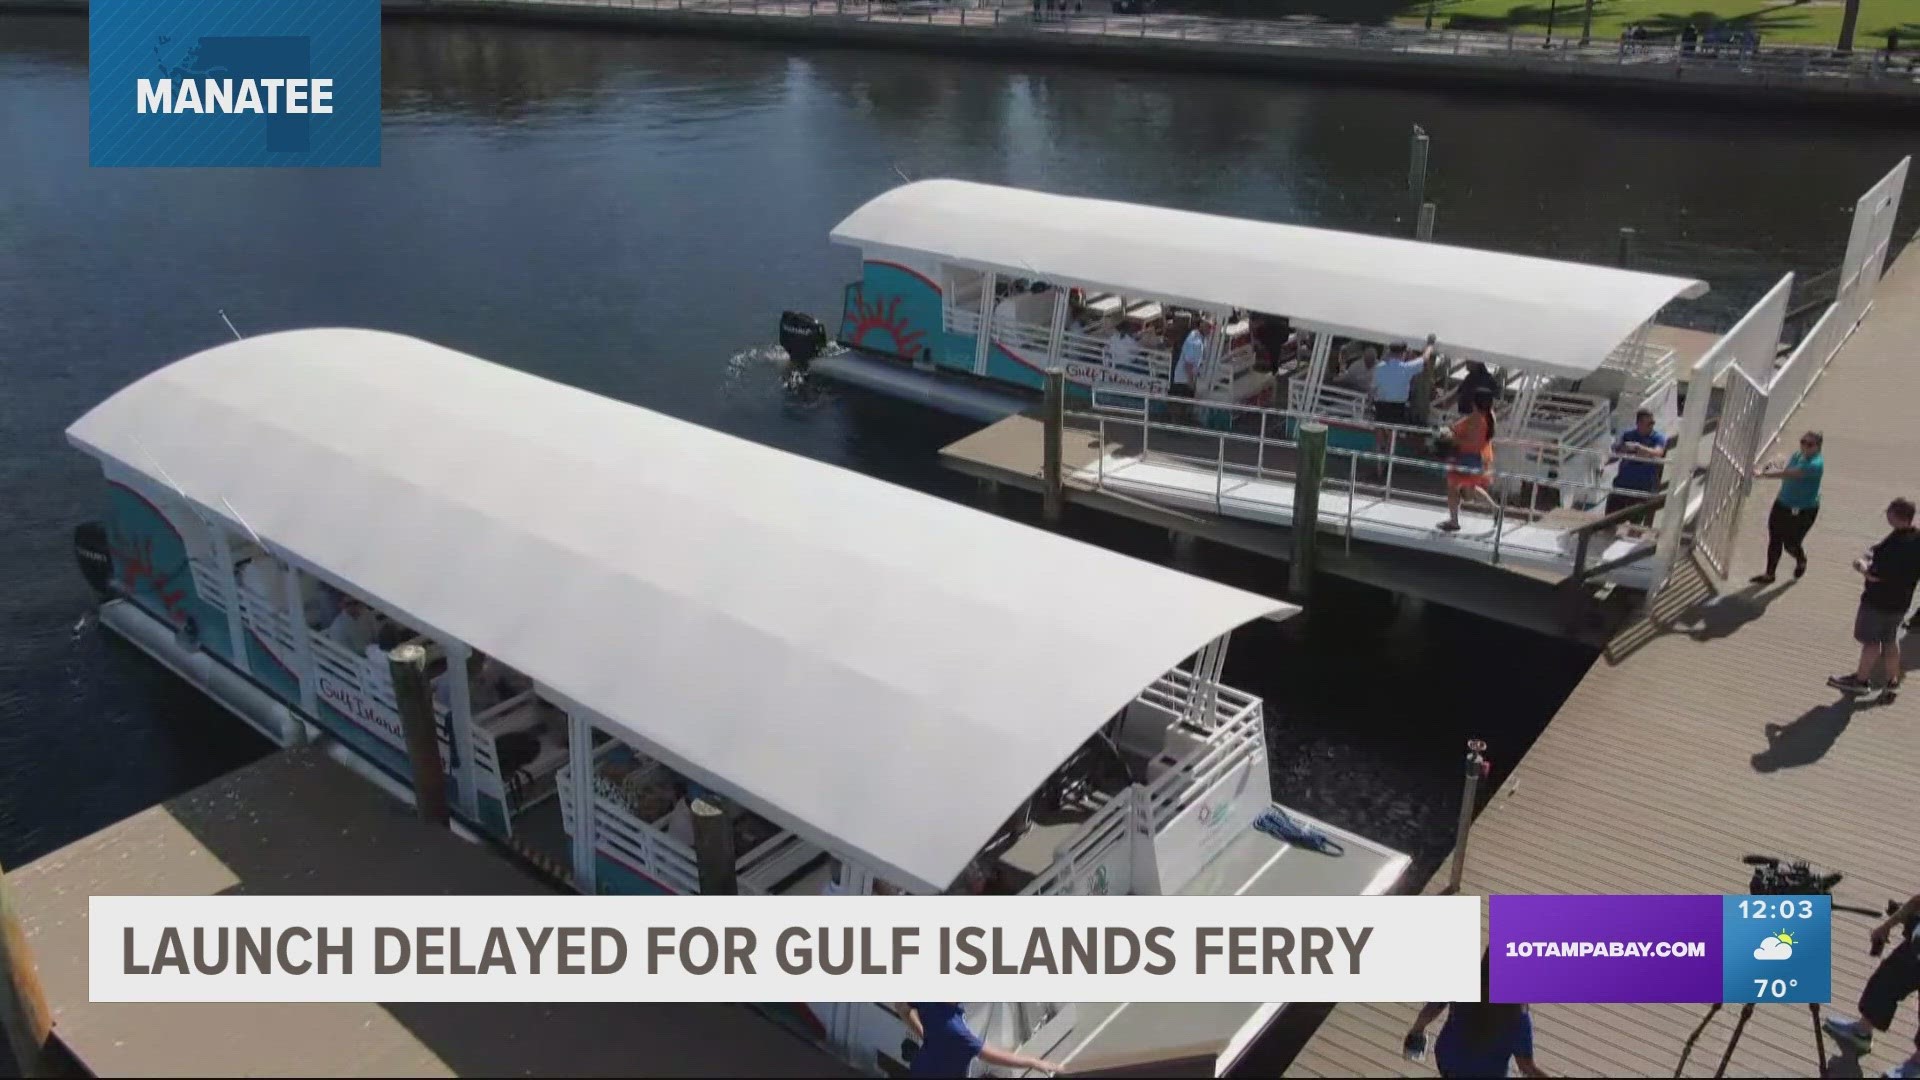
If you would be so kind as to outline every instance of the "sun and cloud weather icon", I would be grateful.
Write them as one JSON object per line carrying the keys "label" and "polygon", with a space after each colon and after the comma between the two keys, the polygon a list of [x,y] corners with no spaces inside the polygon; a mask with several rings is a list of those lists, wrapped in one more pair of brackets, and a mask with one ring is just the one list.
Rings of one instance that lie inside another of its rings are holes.
{"label": "sun and cloud weather icon", "polygon": [[1753,959],[1767,961],[1786,960],[1792,958],[1794,941],[1791,935],[1784,930],[1765,937],[1753,952]]}

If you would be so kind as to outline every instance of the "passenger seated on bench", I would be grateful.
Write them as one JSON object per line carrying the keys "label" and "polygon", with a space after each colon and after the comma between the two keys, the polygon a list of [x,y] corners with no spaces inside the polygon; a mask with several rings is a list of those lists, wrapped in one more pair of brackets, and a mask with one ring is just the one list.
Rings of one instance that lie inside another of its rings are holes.
{"label": "passenger seated on bench", "polygon": [[1378,350],[1369,344],[1356,356],[1350,356],[1341,372],[1333,381],[1333,385],[1365,394],[1371,397],[1374,383],[1374,374],[1378,360]]}

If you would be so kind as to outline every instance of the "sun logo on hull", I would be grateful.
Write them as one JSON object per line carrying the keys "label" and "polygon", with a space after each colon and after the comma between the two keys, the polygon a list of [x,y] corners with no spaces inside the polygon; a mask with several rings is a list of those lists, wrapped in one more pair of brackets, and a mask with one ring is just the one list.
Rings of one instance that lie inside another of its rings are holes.
{"label": "sun logo on hull", "polygon": [[150,535],[132,538],[117,528],[111,531],[109,549],[116,563],[120,567],[123,586],[129,594],[137,592],[142,582],[150,582],[153,593],[163,606],[170,620],[177,625],[184,625],[188,617],[183,605],[187,589],[170,586],[178,571],[163,574],[156,567],[153,555],[153,539]]}
{"label": "sun logo on hull", "polygon": [[903,298],[894,296],[876,300],[870,303],[862,296],[856,296],[852,310],[850,339],[853,344],[869,348],[879,348],[867,341],[869,334],[884,332],[892,342],[891,354],[910,359],[918,359],[924,343],[925,333],[912,328],[911,321],[899,311]]}

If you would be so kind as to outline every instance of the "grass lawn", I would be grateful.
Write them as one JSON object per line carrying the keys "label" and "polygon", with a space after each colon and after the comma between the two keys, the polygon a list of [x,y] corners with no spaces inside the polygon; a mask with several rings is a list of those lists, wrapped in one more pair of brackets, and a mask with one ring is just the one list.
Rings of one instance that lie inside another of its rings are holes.
{"label": "grass lawn", "polygon": [[[1594,0],[1592,33],[1595,40],[1616,41],[1626,27],[1639,22],[1652,34],[1673,33],[1690,21],[1702,30],[1714,24],[1758,31],[1764,44],[1836,44],[1845,7],[1841,0],[1808,0],[1799,4],[1781,0]],[[1452,29],[1510,30],[1522,34],[1545,34],[1551,0],[1434,0],[1435,25]],[[1884,48],[1886,30],[1898,27],[1904,40],[1920,47],[1920,0],[1862,0],[1855,38],[1855,49]],[[1585,0],[1559,0],[1553,21],[1556,36],[1580,34]],[[1393,17],[1398,23],[1424,23],[1427,0],[1401,0]],[[1318,5],[1327,17],[1339,20],[1343,2],[1331,0]]]}

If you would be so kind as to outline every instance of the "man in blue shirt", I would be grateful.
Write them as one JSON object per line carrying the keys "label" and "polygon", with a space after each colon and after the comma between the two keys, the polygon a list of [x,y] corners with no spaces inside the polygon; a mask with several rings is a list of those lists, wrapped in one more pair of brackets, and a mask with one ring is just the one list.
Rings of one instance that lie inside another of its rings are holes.
{"label": "man in blue shirt", "polygon": [[1802,578],[1809,564],[1802,543],[1818,515],[1820,487],[1823,476],[1823,434],[1810,430],[1801,437],[1799,447],[1784,465],[1777,464],[1754,472],[1754,478],[1778,478],[1783,481],[1769,515],[1768,526],[1769,538],[1765,572],[1751,579],[1753,584],[1765,585],[1774,582],[1777,565],[1783,550],[1793,555],[1796,561],[1794,579]]}
{"label": "man in blue shirt", "polygon": [[[1643,503],[1655,493],[1660,485],[1662,465],[1670,447],[1669,438],[1655,429],[1655,418],[1651,411],[1643,409],[1636,414],[1636,426],[1622,434],[1616,441],[1613,451],[1620,461],[1613,492],[1609,494],[1605,511],[1609,515]],[[1634,524],[1651,525],[1652,513],[1648,509],[1626,519]]]}
{"label": "man in blue shirt", "polygon": [[920,1044],[907,1071],[910,1077],[941,1077],[964,1078],[969,1075],[971,1063],[976,1056],[991,1066],[1049,1073],[1058,1073],[1061,1067],[1051,1062],[987,1045],[966,1023],[963,1006],[956,1003],[910,1003],[898,1012]]}

